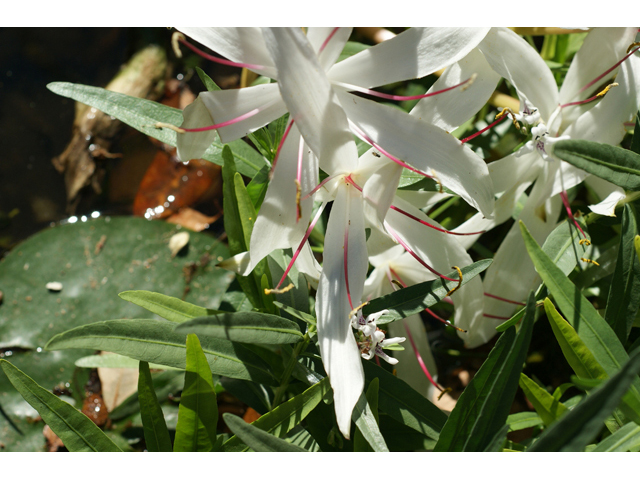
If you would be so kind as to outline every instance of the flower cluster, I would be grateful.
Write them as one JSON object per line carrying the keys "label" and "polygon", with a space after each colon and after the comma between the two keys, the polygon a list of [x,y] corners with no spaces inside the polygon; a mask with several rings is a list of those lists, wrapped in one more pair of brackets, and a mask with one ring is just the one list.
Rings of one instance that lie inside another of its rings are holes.
{"label": "flower cluster", "polygon": [[[318,344],[333,390],[338,427],[348,438],[352,411],[365,386],[362,360],[378,356],[395,365],[399,361],[382,350],[405,340],[395,326],[388,340],[376,324],[386,310],[364,317],[357,305],[400,287],[436,278],[462,282],[462,278],[441,274],[473,263],[466,250],[484,232],[510,219],[523,193],[533,185],[519,214],[539,242],[556,226],[562,204],[572,218],[565,191],[583,181],[589,181],[603,200],[590,209],[609,216],[625,192],[553,157],[553,144],[563,138],[596,140],[612,144],[619,143],[640,102],[640,58],[625,50],[635,40],[636,29],[594,29],[575,56],[560,89],[550,69],[535,49],[513,31],[503,28],[414,28],[345,59],[339,58],[352,31],[348,28],[249,28],[182,29],[178,30],[226,58],[226,63],[247,68],[273,81],[241,89],[204,92],[186,109],[177,151],[183,161],[200,157],[217,133],[223,142],[233,141],[288,113],[290,118],[271,170],[271,180],[253,229],[249,252],[236,259],[237,271],[245,275],[275,249],[292,248],[298,269],[317,282],[316,308]],[[455,308],[453,321],[468,347],[474,347],[492,338],[497,322],[506,318],[538,280],[515,225],[505,239],[483,281],[477,276],[450,296]],[[521,149],[489,165],[463,140],[449,133],[475,116],[487,102],[502,77],[519,93],[520,111],[504,111],[528,138]],[[423,212],[451,194],[458,196],[479,212],[453,231],[448,231]],[[408,97],[382,94],[372,88],[424,76],[445,69],[427,94]],[[314,260],[307,239],[325,207],[332,203],[326,226],[322,267]],[[416,192],[397,190],[404,172],[435,182],[436,191]],[[364,97],[398,100],[420,100],[409,113]],[[425,335],[416,347],[407,324],[403,325],[419,360],[430,355]],[[353,136],[370,146],[360,156]],[[180,41],[195,49],[183,36]]]}

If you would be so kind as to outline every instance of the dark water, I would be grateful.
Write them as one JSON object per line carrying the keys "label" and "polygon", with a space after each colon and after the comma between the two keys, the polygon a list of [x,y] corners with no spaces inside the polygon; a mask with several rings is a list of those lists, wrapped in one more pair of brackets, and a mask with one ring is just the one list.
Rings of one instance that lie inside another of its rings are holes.
{"label": "dark water", "polygon": [[[63,176],[54,169],[50,160],[61,153],[70,139],[74,113],[74,102],[50,92],[46,87],[49,82],[64,81],[99,86],[105,86],[134,52],[151,42],[169,43],[170,34],[166,29],[88,28],[0,28],[0,138],[0,256],[12,245],[54,222],[66,218],[66,196]],[[88,210],[96,207],[85,202],[78,208]]]}

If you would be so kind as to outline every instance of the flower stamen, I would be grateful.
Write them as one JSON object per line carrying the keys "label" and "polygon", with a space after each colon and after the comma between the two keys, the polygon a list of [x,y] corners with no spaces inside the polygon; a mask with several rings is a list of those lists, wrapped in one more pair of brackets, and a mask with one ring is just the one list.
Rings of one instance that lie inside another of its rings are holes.
{"label": "flower stamen", "polygon": [[293,119],[290,119],[284,133],[282,138],[278,146],[269,174],[269,179],[271,180],[281,151],[291,129],[293,125]]}
{"label": "flower stamen", "polygon": [[630,45],[627,50],[627,54],[621,60],[617,62],[611,67],[588,83],[578,91],[578,94],[583,92],[611,72],[634,53],[640,49],[640,43],[637,42]]}
{"label": "flower stamen", "polygon": [[484,295],[485,296],[498,300],[508,303],[521,306],[525,306],[526,304],[525,303],[511,300],[492,294],[485,292]]}
{"label": "flower stamen", "polygon": [[411,333],[405,321],[403,321],[403,325],[410,343],[414,352],[417,361],[420,367],[425,375],[428,379],[431,384],[441,392],[443,392],[443,390],[435,381],[428,370],[420,354],[414,341]]}
{"label": "flower stamen", "polygon": [[319,54],[322,52],[333,37],[335,34],[339,29],[339,27],[334,27],[330,34],[328,36],[324,41],[319,50],[318,53]]}
{"label": "flower stamen", "polygon": [[582,261],[586,263],[590,263],[596,265],[596,266],[600,266],[601,265],[597,262],[591,259],[583,258],[581,258]]}
{"label": "flower stamen", "polygon": [[178,58],[182,58],[182,53],[180,50],[178,43],[180,43],[184,45],[200,56],[215,63],[235,67],[261,71],[265,69],[265,67],[260,65],[235,62],[208,54],[188,42],[183,34],[179,32],[174,32],[171,41],[174,52]]}
{"label": "flower stamen", "polygon": [[448,292],[446,296],[450,296],[457,290],[461,287],[463,279],[463,276],[460,268],[456,266],[452,266],[458,273],[459,277],[458,284]]}
{"label": "flower stamen", "polygon": [[612,83],[607,85],[604,89],[595,95],[587,99],[580,101],[571,102],[566,104],[560,105],[560,108],[564,108],[570,106],[580,105],[592,102],[604,96],[610,89],[619,85],[618,83]]}
{"label": "flower stamen", "polygon": [[463,144],[477,137],[482,134],[486,131],[489,130],[502,121],[508,116],[504,114],[504,111],[509,109],[503,109],[503,111],[497,114],[494,122],[475,133],[459,141]]}

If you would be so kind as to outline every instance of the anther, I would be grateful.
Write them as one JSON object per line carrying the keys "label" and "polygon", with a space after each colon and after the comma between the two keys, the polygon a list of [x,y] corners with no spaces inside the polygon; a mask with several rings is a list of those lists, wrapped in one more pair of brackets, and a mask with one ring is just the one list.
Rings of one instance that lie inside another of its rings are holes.
{"label": "anther", "polygon": [[477,77],[477,73],[473,73],[465,85],[462,86],[461,91],[464,91],[468,89],[473,83]]}
{"label": "anther", "polygon": [[153,127],[158,129],[167,128],[181,134],[186,133],[186,130],[183,129],[174,125],[162,122],[158,122],[153,125]]}
{"label": "anther", "polygon": [[267,295],[272,294],[280,294],[285,293],[289,291],[295,287],[293,283],[292,283],[281,289],[276,288],[272,289],[264,289],[264,293]]}
{"label": "anther", "polygon": [[369,304],[369,302],[364,302],[350,312],[349,317],[351,317],[354,315],[365,306]]}
{"label": "anther", "polygon": [[451,392],[452,390],[452,389],[448,387],[443,390],[442,390],[437,399],[438,399],[438,401],[447,393]]}
{"label": "anther", "polygon": [[584,238],[579,241],[580,246],[581,245],[587,245],[587,246],[591,245],[590,239]]}
{"label": "anther", "polygon": [[400,289],[406,287],[397,280],[396,279],[392,279],[391,282],[393,284]]}
{"label": "anther", "polygon": [[294,181],[296,185],[296,213],[297,211],[296,223],[300,220],[301,216],[301,207],[300,203],[301,197],[301,187],[300,183],[296,178]]}
{"label": "anther", "polygon": [[634,42],[627,48],[626,52],[627,54],[636,47],[640,47],[640,42]]}
{"label": "anther", "polygon": [[177,58],[182,58],[182,53],[179,45],[180,41],[186,41],[186,39],[184,35],[180,32],[175,31],[172,35],[171,40],[171,45],[174,52]]}
{"label": "anther", "polygon": [[582,261],[586,263],[590,263],[596,265],[596,266],[600,266],[599,263],[593,260],[584,258],[581,258]]}
{"label": "anther", "polygon": [[446,296],[450,296],[457,290],[461,287],[463,276],[460,268],[456,266],[452,266],[458,273],[459,277],[457,286],[456,286],[448,292]]}

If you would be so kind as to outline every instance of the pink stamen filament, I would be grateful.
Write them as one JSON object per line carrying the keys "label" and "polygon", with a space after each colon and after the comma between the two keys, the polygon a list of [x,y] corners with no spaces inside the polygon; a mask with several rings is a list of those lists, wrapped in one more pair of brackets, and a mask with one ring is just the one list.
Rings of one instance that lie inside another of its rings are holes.
{"label": "pink stamen filament", "polygon": [[315,187],[309,193],[303,197],[302,196],[302,200],[306,200],[314,194],[327,183],[333,179],[335,178],[335,174],[334,176],[330,176],[326,178]]}
{"label": "pink stamen filament", "polygon": [[188,42],[183,38],[179,38],[180,43],[181,43],[202,57],[213,62],[225,65],[241,68],[245,68],[253,70],[263,70],[266,68],[260,65],[243,63],[235,62],[218,57],[213,56],[201,50]]}
{"label": "pink stamen filament", "polygon": [[594,101],[600,98],[603,98],[603,95],[597,94],[587,99],[580,101],[571,102],[566,104],[560,105],[559,109],[560,108],[563,108],[571,106],[586,104]]}
{"label": "pink stamen filament", "polygon": [[335,27],[324,41],[320,48],[318,52],[318,54],[322,53],[322,52],[333,37],[335,34],[339,29],[339,27]]}
{"label": "pink stamen filament", "polygon": [[561,193],[560,191],[560,196],[567,212],[567,214],[569,218],[575,225],[581,233],[585,239],[587,237],[583,230],[576,220],[571,210],[568,198],[567,193],[566,191],[562,191]]}
{"label": "pink stamen filament", "polygon": [[279,144],[272,164],[271,173],[272,174],[275,169],[277,161],[279,157],[281,151],[291,129],[293,125],[293,119],[290,119],[284,133],[282,138]]}
{"label": "pink stamen filament", "polygon": [[420,219],[409,213],[391,204],[390,209],[398,212],[414,220],[435,230],[443,233],[453,235],[464,236],[479,235],[485,233],[485,231],[466,233],[455,232],[440,228],[430,223]]}
{"label": "pink stamen filament", "polygon": [[507,116],[509,115],[503,115],[492,123],[486,127],[475,133],[459,141],[463,144],[475,138],[493,127],[500,122],[509,117]]}
{"label": "pink stamen filament", "polygon": [[387,94],[373,90],[356,86],[351,84],[346,84],[338,82],[334,82],[334,84],[341,86],[351,91],[359,92],[364,94],[389,100],[400,101],[405,101],[416,100],[433,96],[458,88],[470,82],[473,78],[470,78],[456,85],[440,90],[423,94],[422,95],[406,96]]}
{"label": "pink stamen filament", "polygon": [[208,126],[204,127],[194,128],[180,128],[186,132],[200,132],[214,130],[230,125],[240,122],[257,114],[266,107],[261,108],[256,108],[238,117],[226,121],[221,123]]}
{"label": "pink stamen filament", "polygon": [[640,47],[637,47],[627,54],[621,60],[616,63],[611,67],[587,84],[578,91],[578,94],[583,92],[611,72],[616,68],[623,62],[633,54],[640,49]]}
{"label": "pink stamen filament", "polygon": [[501,320],[509,320],[511,317],[498,316],[489,314],[483,314],[484,317],[489,318]]}
{"label": "pink stamen filament", "polygon": [[435,381],[432,377],[427,368],[421,356],[418,351],[417,347],[414,341],[411,333],[405,321],[403,321],[403,325],[405,329],[408,338],[410,342],[415,355],[418,362],[423,372],[428,379],[430,383],[440,391],[444,391]]}
{"label": "pink stamen filament", "polygon": [[385,226],[387,230],[396,241],[414,258],[423,266],[436,275],[443,279],[456,282],[460,280],[451,278],[441,274],[434,269],[421,259],[402,239],[390,226],[385,220]]}
{"label": "pink stamen filament", "polygon": [[288,274],[292,267],[310,235],[312,231],[320,217],[327,203],[323,203],[316,214],[316,215],[310,224],[304,236],[292,258],[288,265],[275,290],[279,289],[286,278],[287,278]]}
{"label": "pink stamen filament", "polygon": [[[302,137],[300,137],[298,156],[297,172],[296,177],[296,183],[297,189],[301,189],[301,179],[302,165],[305,145]],[[301,216],[301,201],[297,193],[296,200],[296,207],[297,211],[296,224],[300,220]]]}
{"label": "pink stamen filament", "polygon": [[485,292],[484,295],[491,298],[515,305],[523,306],[527,305],[525,303],[511,300],[495,295]]}
{"label": "pink stamen filament", "polygon": [[409,165],[403,161],[394,156],[388,152],[375,142],[363,131],[353,123],[354,122],[349,121],[351,129],[364,141],[378,150],[384,155],[388,157],[388,158],[402,167],[407,169],[427,178],[433,178],[433,176],[427,174]]}

